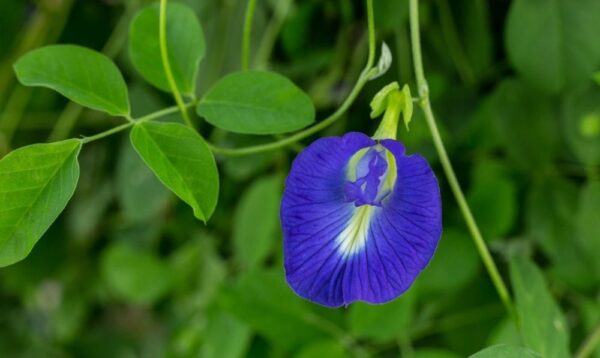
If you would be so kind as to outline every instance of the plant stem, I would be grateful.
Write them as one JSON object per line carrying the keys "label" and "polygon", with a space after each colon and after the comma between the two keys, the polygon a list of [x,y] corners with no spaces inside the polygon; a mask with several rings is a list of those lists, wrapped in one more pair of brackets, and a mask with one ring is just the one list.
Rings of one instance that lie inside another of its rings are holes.
{"label": "plant stem", "polygon": [[368,27],[369,35],[369,49],[367,63],[355,85],[340,107],[328,117],[322,121],[302,131],[290,136],[274,142],[270,143],[242,148],[224,148],[215,146],[209,143],[211,150],[216,154],[235,156],[240,156],[258,153],[277,149],[288,146],[313,134],[316,133],[332,124],[340,118],[350,107],[364,86],[376,70],[372,67],[375,60],[375,37],[373,7],[373,0],[367,0]]}
{"label": "plant stem", "polygon": [[166,77],[177,105],[186,124],[192,128],[195,128],[193,123],[190,118],[186,107],[173,75],[171,67],[168,53],[166,32],[167,10],[167,0],[160,0],[159,25],[159,43],[162,61]]}
{"label": "plant stem", "polygon": [[[81,140],[84,144],[98,140],[123,131],[133,127],[136,123],[141,122],[150,121],[171,114],[178,112],[181,109],[177,106],[173,106],[149,114],[139,118],[139,119],[129,121],[123,124],[89,137],[85,137]],[[189,103],[183,105],[186,110],[196,105],[195,101]]]}
{"label": "plant stem", "polygon": [[423,68],[419,26],[418,0],[410,0],[409,5],[410,15],[410,26],[414,68],[419,95],[420,97],[418,102],[424,113],[429,128],[432,135],[433,142],[450,186],[479,253],[499,296],[512,319],[518,324],[517,317],[511,297],[482,236],[466,200],[463,192],[458,181],[439,132],[429,100],[429,92]]}
{"label": "plant stem", "polygon": [[591,334],[587,337],[575,354],[575,358],[586,358],[592,355],[600,343],[600,321],[593,330]]}
{"label": "plant stem", "polygon": [[252,25],[256,4],[256,0],[248,0],[248,4],[246,10],[244,26],[243,34],[242,53],[241,66],[244,71],[249,69],[250,55],[250,49],[251,35]]}

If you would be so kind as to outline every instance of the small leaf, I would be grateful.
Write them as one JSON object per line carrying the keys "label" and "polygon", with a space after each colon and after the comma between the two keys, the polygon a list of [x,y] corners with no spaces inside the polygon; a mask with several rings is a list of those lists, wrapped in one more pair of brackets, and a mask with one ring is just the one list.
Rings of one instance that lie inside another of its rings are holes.
{"label": "small leaf", "polygon": [[251,341],[252,336],[252,332],[249,327],[234,316],[223,311],[219,311],[211,315],[206,332],[206,334],[203,338],[203,343],[200,350],[200,357],[207,358],[239,358],[247,356],[245,353]]}
{"label": "small leaf", "polygon": [[[193,10],[184,5],[176,3],[169,3],[167,7],[166,32],[167,51],[169,56],[169,60],[178,89],[185,94],[194,95],[195,87],[199,64],[205,53],[205,43],[202,28]],[[143,9],[135,16],[132,22],[129,34],[129,52],[133,65],[143,78],[156,87],[166,92],[171,90],[165,74],[161,56],[159,41],[159,4],[154,4]]]}
{"label": "small leaf", "polygon": [[102,277],[111,290],[122,299],[135,304],[150,304],[156,301],[165,295],[172,286],[173,280],[169,266],[151,254],[139,249],[135,249],[124,244],[113,244],[103,252],[101,260],[101,271]]}
{"label": "small leaf", "polygon": [[361,302],[354,303],[350,308],[349,317],[349,327],[351,332],[354,337],[363,338],[369,338],[380,342],[392,340],[404,332],[408,330],[414,315],[414,306],[416,291],[412,289],[393,301],[382,305],[371,305]]}
{"label": "small leaf", "polygon": [[273,245],[279,225],[279,204],[281,199],[282,185],[282,179],[276,175],[259,179],[252,184],[243,195],[237,208],[234,217],[233,240],[236,255],[241,262],[247,267],[252,267],[256,266],[265,259]]}
{"label": "small leaf", "polygon": [[588,79],[597,68],[600,57],[600,44],[598,37],[600,26],[598,19],[600,12],[600,3],[596,0],[547,0],[543,1],[531,0],[517,0],[512,2],[506,25],[506,44],[509,57],[519,73],[532,84],[547,93],[556,94],[566,87],[575,86]]}
{"label": "small leaf", "polygon": [[538,352],[545,358],[558,358],[569,357],[569,334],[565,317],[546,286],[542,273],[528,258],[521,256],[514,256],[510,262],[510,274],[516,302],[516,309],[520,319],[522,336],[525,344]]}
{"label": "small leaf", "polygon": [[370,103],[371,110],[370,117],[375,118],[381,115],[386,110],[388,102],[388,96],[391,92],[398,91],[400,88],[398,82],[393,82],[383,87],[376,95],[375,95]]}
{"label": "small leaf", "polygon": [[513,358],[517,357],[522,358],[542,358],[542,356],[537,353],[526,348],[508,345],[498,345],[489,347],[470,356],[470,358]]}
{"label": "small leaf", "polygon": [[10,153],[0,161],[0,267],[8,266],[25,258],[30,252],[36,243],[64,209],[75,190],[79,176],[79,165],[77,161],[77,157],[81,147],[81,140],[71,139],[65,141],[47,144],[36,144],[18,149]]}
{"label": "small leaf", "polygon": [[392,56],[391,52],[389,48],[384,41],[382,44],[380,57],[378,61],[377,68],[377,72],[368,79],[372,80],[378,78],[384,75],[389,69],[392,63]]}
{"label": "small leaf", "polygon": [[219,182],[218,173],[214,157],[203,138],[196,132],[187,126],[175,123],[138,122],[134,127],[131,133],[131,142],[138,153],[144,161],[161,181],[166,186],[181,199],[193,208],[195,217],[205,222],[210,218],[216,206],[218,196]]}
{"label": "small leaf", "polygon": [[276,73],[263,71],[246,71],[228,75],[215,84],[198,104],[197,113],[215,126],[232,132],[250,134],[273,134],[289,132],[303,128],[314,122],[315,116],[315,109],[309,97],[288,79]]}
{"label": "small leaf", "polygon": [[108,57],[95,51],[83,47],[72,45],[51,45],[34,50],[23,56],[15,65],[15,70],[17,77],[21,83],[27,86],[39,86],[51,88],[78,104],[107,113],[114,116],[128,116],[130,111],[127,87],[120,71]]}
{"label": "small leaf", "polygon": [[410,91],[410,87],[406,84],[402,87],[402,92],[404,96],[404,101],[403,105],[402,114],[406,129],[409,130],[409,125],[412,119],[413,112],[413,108],[412,95]]}

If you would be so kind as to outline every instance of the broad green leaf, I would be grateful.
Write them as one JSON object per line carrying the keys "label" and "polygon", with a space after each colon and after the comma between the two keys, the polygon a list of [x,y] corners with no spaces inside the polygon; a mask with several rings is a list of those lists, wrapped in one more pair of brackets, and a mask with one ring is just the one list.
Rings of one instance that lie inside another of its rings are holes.
{"label": "broad green leaf", "polygon": [[152,172],[139,157],[128,141],[123,141],[117,162],[116,181],[117,196],[123,216],[127,220],[135,222],[147,222],[151,220],[155,220],[165,209],[173,197],[169,190],[165,188]]}
{"label": "broad green leaf", "polygon": [[600,260],[598,260],[598,254],[600,250],[600,181],[590,181],[581,190],[579,200],[579,205],[577,215],[577,222],[578,236],[581,246],[595,269],[596,278],[600,281]]}
{"label": "broad green leaf", "polygon": [[545,358],[558,358],[569,357],[569,333],[567,323],[564,316],[547,287],[541,271],[527,258],[523,256],[514,256],[510,262],[510,273],[515,299],[517,313],[519,317],[524,343],[530,348],[538,352]]}
{"label": "broad green leaf", "polygon": [[246,71],[232,74],[224,77],[212,87],[199,103],[197,109],[198,114],[215,126],[232,132],[250,134],[273,134],[289,132],[303,128],[314,122],[315,116],[315,109],[309,97],[290,80],[276,73],[263,71]]}
{"label": "broad green leaf", "polygon": [[75,190],[79,176],[79,165],[77,161],[77,157],[81,147],[81,140],[71,139],[65,141],[47,144],[37,144],[17,149],[9,154],[0,161],[0,267],[8,266],[25,258],[30,252],[35,244],[41,237],[64,209]]}
{"label": "broad green leaf", "polygon": [[549,166],[559,150],[558,123],[558,118],[553,107],[548,99],[518,80],[512,79],[506,79],[498,85],[486,103],[486,111],[491,117],[503,145],[510,156],[522,169],[531,171],[544,170]]}
{"label": "broad green leaf", "polygon": [[210,218],[216,206],[219,188],[219,180],[217,168],[213,155],[203,138],[191,128],[175,123],[139,122],[134,127],[131,133],[131,140],[134,147],[144,161],[161,181],[166,186],[180,198],[193,208],[194,214],[197,218],[205,222]]}
{"label": "broad green leaf", "polygon": [[101,274],[104,281],[113,292],[120,298],[134,304],[152,304],[164,296],[173,287],[173,278],[169,266],[158,258],[153,255],[138,248],[134,248],[122,243],[118,243],[110,246],[102,253],[101,262]]}
{"label": "broad green leaf", "polygon": [[240,321],[234,316],[223,311],[217,313],[212,315],[208,324],[206,336],[204,338],[200,353],[200,358],[239,358],[244,357],[251,340],[252,332],[246,324]]}
{"label": "broad green leaf", "polygon": [[258,265],[266,258],[273,246],[279,224],[279,205],[283,188],[281,178],[277,176],[271,176],[258,179],[247,189],[241,198],[233,219],[233,240],[236,256],[245,267],[253,267]]}
{"label": "broad green leaf", "polygon": [[349,328],[353,336],[361,338],[367,338],[379,341],[387,341],[392,340],[408,330],[413,318],[416,290],[412,288],[401,296],[392,301],[382,305],[371,305],[361,302],[354,303],[350,308],[348,319]]}
{"label": "broad green leaf", "polygon": [[[167,25],[166,34],[167,50],[170,64],[177,87],[182,92],[189,95],[194,95],[199,63],[205,53],[205,44],[203,31],[198,19],[192,9],[179,3],[169,3],[167,7],[167,16],[166,21]],[[157,88],[167,91],[171,90],[165,73],[161,56],[159,40],[159,4],[154,4],[143,9],[135,16],[132,22],[129,34],[129,53],[133,64],[137,71],[150,83]]]}
{"label": "broad green leaf", "polygon": [[470,356],[470,358],[517,358],[515,357],[524,358],[542,358],[542,356],[535,352],[531,350],[522,347],[507,345],[497,345],[495,346],[489,347]]}
{"label": "broad green leaf", "polygon": [[51,45],[34,50],[23,56],[15,65],[15,72],[20,82],[27,86],[39,86],[51,88],[78,104],[107,113],[114,116],[128,116],[130,111],[127,86],[119,70],[109,58],[95,51],[83,47],[72,45]]}
{"label": "broad green leaf", "polygon": [[310,341],[323,337],[328,334],[315,322],[323,318],[315,317],[304,302],[292,292],[285,282],[281,272],[269,271],[253,271],[242,276],[231,287],[223,292],[220,300],[223,307],[251,326],[257,332],[283,347],[292,348],[303,345]]}
{"label": "broad green leaf", "polygon": [[323,357],[332,358],[345,358],[349,356],[346,352],[344,348],[339,341],[331,340],[323,340],[311,344],[306,346],[294,357],[297,358],[325,358]]}
{"label": "broad green leaf", "polygon": [[[464,286],[476,276],[481,266],[479,257],[468,233],[460,230],[449,227],[445,229],[435,254],[430,263],[425,269],[417,281],[420,292],[435,294],[447,293],[453,290],[457,290]],[[460,256],[460,260],[455,259]]]}
{"label": "broad green leaf", "polygon": [[588,79],[597,68],[600,61],[600,42],[597,37],[600,32],[600,3],[596,0],[514,0],[511,5],[508,16],[505,37],[509,58],[521,75],[534,85],[547,93],[556,94],[566,87],[576,85]]}
{"label": "broad green leaf", "polygon": [[596,85],[594,86],[578,90],[568,96],[565,102],[563,114],[563,120],[564,134],[567,143],[579,161],[585,165],[596,166],[600,164],[600,92]]}

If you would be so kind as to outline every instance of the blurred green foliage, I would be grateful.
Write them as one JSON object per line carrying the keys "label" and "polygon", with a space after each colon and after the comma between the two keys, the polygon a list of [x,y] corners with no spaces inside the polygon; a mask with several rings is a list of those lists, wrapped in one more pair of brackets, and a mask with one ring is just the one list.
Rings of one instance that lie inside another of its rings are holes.
{"label": "blurred green foliage", "polygon": [[[171,195],[133,152],[126,135],[88,144],[81,157],[81,180],[73,200],[26,260],[0,270],[0,356],[15,357],[337,357],[358,356],[435,358],[468,356],[492,344],[510,344],[481,351],[476,357],[538,356],[518,346],[526,346],[547,357],[565,357],[577,349],[600,319],[600,87],[598,82],[600,66],[600,2],[563,0],[421,0],[421,14],[424,60],[433,104],[445,141],[472,208],[505,278],[510,278],[522,326],[521,339],[502,307],[487,276],[441,172],[422,115],[416,110],[409,133],[401,126],[398,135],[409,151],[425,154],[438,174],[444,199],[444,234],[434,259],[411,290],[394,302],[379,306],[357,304],[333,311],[302,301],[284,284],[278,206],[283,179],[296,153],[284,150],[238,158],[218,157],[221,180],[219,205],[207,227],[195,219],[191,209]],[[150,0],[3,0],[0,11],[0,156],[23,145],[44,141],[65,116],[66,100],[50,90],[23,87],[15,82],[12,64],[27,51],[51,43],[71,43],[102,50],[118,63],[130,88],[131,113],[137,117],[172,104],[170,96],[150,86],[134,71],[126,46],[131,15]],[[288,77],[309,94],[320,118],[334,110],[352,87],[366,59],[367,45],[365,11],[363,1],[258,0],[252,34],[251,68],[269,68]],[[321,134],[330,135],[356,130],[371,134],[378,123],[369,118],[369,101],[381,87],[393,81],[414,85],[410,52],[407,0],[374,0],[377,37],[389,45],[394,59],[389,73],[369,83],[347,116]],[[186,1],[201,20],[206,44],[197,83],[188,85],[202,95],[218,79],[240,68],[241,39],[246,0]],[[118,123],[101,112],[79,111],[71,135],[91,135]],[[264,143],[270,138],[227,133],[201,124],[199,130],[214,143],[236,146]]]}

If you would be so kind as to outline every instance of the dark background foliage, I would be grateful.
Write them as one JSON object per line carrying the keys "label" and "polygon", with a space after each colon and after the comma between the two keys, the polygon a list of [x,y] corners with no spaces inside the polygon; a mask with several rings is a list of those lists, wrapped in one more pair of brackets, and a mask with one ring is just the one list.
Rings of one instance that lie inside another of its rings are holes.
{"label": "dark background foliage", "polygon": [[[82,153],[80,185],[68,208],[24,261],[0,270],[0,356],[22,357],[190,357],[338,357],[351,356],[462,357],[495,343],[521,344],[482,265],[442,173],[424,120],[417,109],[409,133],[401,126],[398,137],[410,151],[425,154],[438,175],[443,191],[444,235],[433,261],[407,294],[387,305],[372,307],[362,304],[332,311],[306,302],[296,297],[284,283],[278,210],[282,181],[298,148],[239,158],[218,158],[221,175],[220,200],[214,216],[206,227],[194,218],[190,209],[163,188],[132,150],[125,135],[89,144]],[[600,2],[596,0],[425,0],[420,2],[425,65],[433,104],[449,153],[474,213],[504,277],[509,278],[507,258],[515,253],[531,255],[542,269],[550,292],[565,314],[573,352],[600,318],[600,181],[600,87],[593,80],[593,72],[600,70]],[[133,70],[125,48],[130,15],[149,0],[2,0],[0,14],[0,157],[12,148],[46,140],[58,124],[67,100],[46,89],[21,87],[14,78],[11,65],[22,53],[49,43],[74,43],[104,51],[115,59],[129,83],[134,116],[172,105],[171,97],[148,86]],[[252,68],[267,68],[285,74],[310,95],[322,119],[347,96],[366,60],[367,45],[364,3],[360,1],[260,0],[257,7],[252,40]],[[369,118],[369,100],[384,85],[394,80],[414,86],[409,41],[407,0],[374,0],[377,37],[391,47],[394,61],[388,74],[368,84],[345,117],[319,135],[337,135],[347,131],[373,132],[378,122]],[[208,49],[199,71],[198,94],[203,94],[220,76],[239,69],[245,0],[186,0],[202,21]],[[83,110],[70,134],[74,136],[94,134],[119,122],[91,110]],[[271,139],[229,134],[202,124],[200,130],[212,142],[239,147]]]}

